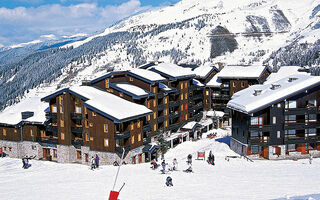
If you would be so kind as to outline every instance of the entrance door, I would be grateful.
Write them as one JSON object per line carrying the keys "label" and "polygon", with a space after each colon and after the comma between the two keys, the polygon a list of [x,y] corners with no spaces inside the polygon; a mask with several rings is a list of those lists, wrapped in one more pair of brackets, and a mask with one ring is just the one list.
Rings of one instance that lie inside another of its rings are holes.
{"label": "entrance door", "polygon": [[142,154],[139,154],[139,163],[142,163]]}
{"label": "entrance door", "polygon": [[269,147],[263,147],[263,156],[262,154],[263,158],[268,159],[269,149]]}
{"label": "entrance door", "polygon": [[43,148],[43,158],[49,160],[51,160],[50,149],[48,148]]}

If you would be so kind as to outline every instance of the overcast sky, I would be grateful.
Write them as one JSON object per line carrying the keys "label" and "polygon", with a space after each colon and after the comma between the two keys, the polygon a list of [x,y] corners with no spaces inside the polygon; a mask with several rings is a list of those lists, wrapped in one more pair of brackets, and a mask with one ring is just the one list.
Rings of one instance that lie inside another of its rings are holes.
{"label": "overcast sky", "polygon": [[4,45],[9,46],[14,44],[38,40],[45,37],[44,35],[51,35],[51,34],[59,36],[68,35],[72,35],[78,33],[93,33],[97,31],[100,32],[115,22],[135,13],[161,6],[166,6],[177,2],[180,0],[0,0],[0,47]]}

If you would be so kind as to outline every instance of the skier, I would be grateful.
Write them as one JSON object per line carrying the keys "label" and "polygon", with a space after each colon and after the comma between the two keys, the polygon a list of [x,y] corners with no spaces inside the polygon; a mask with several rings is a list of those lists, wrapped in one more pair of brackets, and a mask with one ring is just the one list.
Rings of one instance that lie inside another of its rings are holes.
{"label": "skier", "polygon": [[91,170],[94,170],[96,165],[94,156],[93,155],[90,162],[91,164]]}
{"label": "skier", "polygon": [[313,157],[310,153],[309,156],[309,164],[312,164]]}
{"label": "skier", "polygon": [[96,153],[95,162],[96,168],[99,168],[99,157]]}
{"label": "skier", "polygon": [[165,174],[165,170],[166,166],[165,160],[163,160],[161,164],[162,168],[161,172],[164,174]]}
{"label": "skier", "polygon": [[192,155],[190,153],[187,157],[187,164],[190,164],[191,166],[192,162]]}
{"label": "skier", "polygon": [[186,170],[183,171],[189,173],[193,172],[191,164]]}
{"label": "skier", "polygon": [[173,160],[173,166],[172,170],[177,170],[178,164],[177,160],[175,157]]}
{"label": "skier", "polygon": [[166,180],[166,184],[168,187],[173,186],[172,179],[169,175]]}
{"label": "skier", "polygon": [[212,161],[212,165],[215,165],[215,159],[214,154],[212,154],[211,161]]}
{"label": "skier", "polygon": [[0,157],[3,157],[3,151],[1,146],[0,149]]}
{"label": "skier", "polygon": [[33,157],[31,156],[29,157],[26,155],[22,158],[23,166],[22,168],[27,169],[32,166],[31,165],[30,163],[29,165],[29,160],[36,158],[35,157],[34,155]]}
{"label": "skier", "polygon": [[154,160],[151,162],[152,167],[151,165],[151,167],[153,170],[157,169],[158,165]]}
{"label": "skier", "polygon": [[209,154],[208,159],[208,163],[211,164],[212,164],[212,151],[210,151]]}

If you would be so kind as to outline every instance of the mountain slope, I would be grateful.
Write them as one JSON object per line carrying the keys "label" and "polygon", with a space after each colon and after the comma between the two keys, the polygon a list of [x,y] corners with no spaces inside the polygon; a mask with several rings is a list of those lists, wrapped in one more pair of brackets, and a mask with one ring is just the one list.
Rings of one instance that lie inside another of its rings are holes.
{"label": "mountain slope", "polygon": [[[280,63],[272,61],[280,48],[287,46],[294,42],[299,43],[307,41],[313,44],[319,39],[318,28],[320,0],[307,0],[303,1],[295,0],[289,2],[280,0],[267,1],[263,0],[227,0],[223,1],[215,0],[184,0],[174,5],[164,8],[149,11],[126,19],[107,29],[103,33],[74,42],[61,43],[34,51],[29,51],[26,46],[21,49],[28,53],[19,60],[13,59],[16,55],[12,54],[1,56],[5,52],[0,52],[0,91],[4,95],[0,96],[0,108],[19,101],[31,88],[42,87],[45,91],[47,86],[54,88],[69,85],[79,84],[83,79],[90,79],[114,69],[125,69],[138,66],[147,62],[158,60],[177,63],[189,63],[202,64],[208,62],[224,62],[228,64],[243,64],[264,63],[278,67]],[[308,64],[312,65],[318,61],[312,59]],[[288,65],[287,61],[282,63]]]}

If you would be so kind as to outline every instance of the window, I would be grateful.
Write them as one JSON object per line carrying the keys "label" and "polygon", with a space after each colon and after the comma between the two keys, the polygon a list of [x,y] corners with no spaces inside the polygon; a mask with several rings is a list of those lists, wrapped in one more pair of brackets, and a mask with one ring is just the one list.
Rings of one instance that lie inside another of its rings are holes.
{"label": "window", "polygon": [[288,137],[296,137],[296,130],[285,130],[285,136]]}
{"label": "window", "polygon": [[181,111],[183,111],[183,107],[184,108],[182,104],[180,107]]}
{"label": "window", "polygon": [[96,113],[94,112],[92,112],[92,116],[95,117],[96,115]]}
{"label": "window", "polygon": [[134,140],[135,140],[133,135],[131,138],[131,143],[134,144]]}
{"label": "window", "polygon": [[296,115],[285,115],[285,122],[288,123],[295,123],[296,121]]}
{"label": "window", "polygon": [[263,125],[263,117],[251,117],[251,123],[249,124],[254,125]]}
{"label": "window", "polygon": [[104,146],[107,147],[109,146],[109,140],[108,139],[104,139]]}
{"label": "window", "polygon": [[141,133],[139,133],[138,136],[138,140],[140,143],[141,139]]}
{"label": "window", "polygon": [[52,112],[53,113],[57,113],[57,106],[53,105],[51,106]]}
{"label": "window", "polygon": [[57,149],[53,149],[53,158],[57,158]]}
{"label": "window", "polygon": [[154,114],[154,119],[156,119],[156,115],[157,116],[155,111]]}
{"label": "window", "polygon": [[189,115],[185,114],[185,120],[188,120],[188,116]]}
{"label": "window", "polygon": [[85,140],[88,141],[89,141],[89,134],[87,132],[85,135]]}
{"label": "window", "polygon": [[149,114],[147,117],[148,122],[149,121],[150,121],[151,118]]}
{"label": "window", "polygon": [[278,103],[277,106],[279,108],[281,108],[281,103]]}
{"label": "window", "polygon": [[281,132],[279,131],[277,131],[277,138],[280,138],[281,136]]}
{"label": "window", "polygon": [[40,132],[41,137],[45,137],[45,133],[42,129]]}
{"label": "window", "polygon": [[11,153],[12,150],[12,147],[8,147],[8,149]]}
{"label": "window", "polygon": [[61,132],[61,140],[64,140],[65,138],[65,136],[63,132]]}
{"label": "window", "polygon": [[181,100],[183,100],[183,94],[181,94],[180,97]]}
{"label": "window", "polygon": [[109,88],[109,79],[106,79],[105,83],[105,87],[108,88]]}
{"label": "window", "polygon": [[181,119],[182,122],[184,120],[184,116],[182,114]]}
{"label": "window", "polygon": [[60,126],[63,127],[64,127],[64,122],[61,118],[60,122]]}
{"label": "window", "polygon": [[30,136],[35,136],[33,134],[33,130],[31,128],[30,130]]}
{"label": "window", "polygon": [[17,129],[14,129],[14,133],[17,133]]}
{"label": "window", "polygon": [[277,117],[273,116],[273,124],[276,124],[276,118]]}
{"label": "window", "polygon": [[59,104],[62,105],[63,105],[63,97],[61,96],[59,96]]}
{"label": "window", "polygon": [[104,124],[104,132],[107,133],[108,131],[108,124]]}
{"label": "window", "polygon": [[317,121],[317,115],[315,114],[308,114],[310,115],[306,114],[305,115],[305,122],[313,122]]}
{"label": "window", "polygon": [[88,120],[84,120],[84,124],[85,128],[86,128],[90,127],[87,125],[89,125]]}
{"label": "window", "polygon": [[76,113],[80,114],[82,111],[81,107],[76,105],[75,108]]}
{"label": "window", "polygon": [[147,102],[148,108],[150,108],[150,101]]}
{"label": "window", "polygon": [[206,91],[206,95],[208,96],[209,95],[209,91],[207,89]]}
{"label": "window", "polygon": [[236,82],[232,82],[232,85],[234,88],[236,84],[234,83]]}
{"label": "window", "polygon": [[288,109],[293,108],[297,108],[296,103],[296,101],[294,100],[288,100],[290,101],[285,101],[285,108]]}
{"label": "window", "polygon": [[317,134],[317,132],[315,128],[308,128],[310,129],[305,129],[305,137],[312,136],[316,136]]}
{"label": "window", "polygon": [[245,82],[243,81],[241,81],[241,87],[244,88],[245,86]]}
{"label": "window", "polygon": [[93,141],[95,139],[92,137],[90,137],[90,141]]}
{"label": "window", "polygon": [[130,125],[131,129],[132,131],[134,128],[134,123],[132,121]]}
{"label": "window", "polygon": [[296,145],[294,144],[287,144],[286,147],[287,151],[295,151],[296,149]]}
{"label": "window", "polygon": [[259,153],[259,146],[251,146],[251,152],[252,154],[256,154]]}
{"label": "window", "polygon": [[140,121],[138,121],[137,124],[137,128],[140,128]]}
{"label": "window", "polygon": [[60,105],[60,113],[63,113],[63,109],[64,110],[62,105]]}
{"label": "window", "polygon": [[168,125],[168,121],[166,119],[165,123],[165,127],[169,126]]}
{"label": "window", "polygon": [[84,113],[87,114],[87,109],[88,108],[84,107]]}
{"label": "window", "polygon": [[120,92],[119,95],[121,97],[123,97],[123,93]]}
{"label": "window", "polygon": [[185,83],[185,88],[189,87],[188,86],[188,83],[186,81]]}
{"label": "window", "polygon": [[4,130],[2,131],[4,136],[6,136],[6,129],[2,129]]}
{"label": "window", "polygon": [[129,77],[129,81],[131,81],[132,83],[133,79],[132,77],[131,77]]}
{"label": "window", "polygon": [[166,109],[165,108],[164,113],[167,117],[168,113],[168,110]]}
{"label": "window", "polygon": [[188,108],[188,104],[185,104],[185,110],[189,109]]}
{"label": "window", "polygon": [[156,107],[156,100],[153,100],[153,106]]}
{"label": "window", "polygon": [[80,160],[82,159],[82,156],[81,151],[77,151],[77,159]]}
{"label": "window", "polygon": [[156,124],[154,124],[153,130],[156,131]]}
{"label": "window", "polygon": [[185,99],[189,98],[188,97],[188,94],[186,92],[185,94]]}
{"label": "window", "polygon": [[308,100],[307,103],[307,107],[315,107],[316,105],[316,100]]}
{"label": "window", "polygon": [[262,138],[262,132],[260,131],[253,131],[251,132],[250,133],[250,139],[255,139]]}
{"label": "window", "polygon": [[166,97],[165,100],[165,104],[169,103],[168,102],[168,97]]}
{"label": "window", "polygon": [[156,93],[156,87],[153,88],[153,93]]}
{"label": "window", "polygon": [[183,83],[180,84],[180,88],[182,91],[183,87]]}

